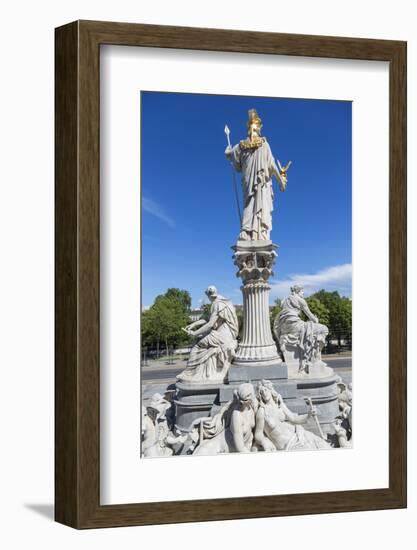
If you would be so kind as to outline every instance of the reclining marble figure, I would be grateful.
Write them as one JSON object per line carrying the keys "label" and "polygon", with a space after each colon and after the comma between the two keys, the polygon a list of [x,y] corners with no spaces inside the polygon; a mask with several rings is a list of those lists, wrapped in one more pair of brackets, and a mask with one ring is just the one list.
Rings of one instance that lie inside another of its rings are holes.
{"label": "reclining marble figure", "polygon": [[330,447],[326,440],[305,429],[302,425],[306,423],[309,418],[317,414],[313,407],[307,414],[297,414],[291,411],[285,404],[280,394],[277,393],[270,381],[263,380],[258,383],[257,392],[259,404],[256,415],[255,441],[259,446],[261,450],[268,451],[285,451],[302,450],[329,449]]}

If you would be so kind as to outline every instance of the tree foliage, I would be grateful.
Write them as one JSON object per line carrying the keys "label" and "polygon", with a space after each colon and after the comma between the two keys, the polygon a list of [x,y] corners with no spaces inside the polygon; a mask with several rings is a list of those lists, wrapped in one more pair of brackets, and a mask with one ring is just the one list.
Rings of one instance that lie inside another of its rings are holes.
{"label": "tree foliage", "polygon": [[191,296],[189,291],[176,288],[169,288],[163,296],[173,299],[177,301],[182,305],[184,312],[189,314],[191,307]]}
{"label": "tree foliage", "polygon": [[279,314],[282,309],[282,303],[281,299],[277,298],[276,300],[275,298],[274,304],[272,308],[270,308],[270,317],[271,329],[273,333],[273,328],[274,322],[276,318]]}
{"label": "tree foliage", "polygon": [[189,324],[189,313],[191,305],[191,297],[188,291],[174,288],[170,288],[165,294],[157,296],[153,305],[147,310],[142,313],[142,323],[141,327],[142,345],[149,348],[159,350],[161,346],[165,346],[167,353],[170,347],[176,347],[189,344],[189,338],[182,328]]}
{"label": "tree foliage", "polygon": [[329,311],[325,304],[324,304],[317,298],[314,295],[307,298],[305,298],[311,311],[318,319],[319,322],[327,326],[329,325],[330,318],[329,315]]}
{"label": "tree foliage", "polygon": [[279,314],[282,309],[282,303],[281,299],[277,298],[276,300],[275,298],[274,304],[270,312],[272,320],[275,320],[276,316]]}
{"label": "tree foliage", "polygon": [[320,315],[318,315],[320,322],[327,325],[329,329],[329,338],[338,340],[339,345],[341,344],[341,340],[344,339],[351,343],[352,321],[352,302],[349,298],[340,296],[339,291],[329,292],[324,290],[320,290],[307,299],[309,306],[316,315],[317,315],[311,306],[310,302],[317,300],[328,310],[328,322],[326,322],[320,318]]}

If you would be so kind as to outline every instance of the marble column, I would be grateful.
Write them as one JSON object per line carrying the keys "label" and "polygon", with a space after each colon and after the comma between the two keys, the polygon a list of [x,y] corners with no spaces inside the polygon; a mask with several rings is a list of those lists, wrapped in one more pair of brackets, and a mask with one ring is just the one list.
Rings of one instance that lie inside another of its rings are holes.
{"label": "marble column", "polygon": [[243,309],[243,328],[241,338],[233,364],[237,367],[249,366],[254,367],[264,367],[282,363],[271,330],[269,310],[269,297],[270,287],[267,280],[273,273],[272,268],[277,255],[277,246],[270,241],[238,241],[234,248],[234,262],[238,269],[237,275],[242,279]]}

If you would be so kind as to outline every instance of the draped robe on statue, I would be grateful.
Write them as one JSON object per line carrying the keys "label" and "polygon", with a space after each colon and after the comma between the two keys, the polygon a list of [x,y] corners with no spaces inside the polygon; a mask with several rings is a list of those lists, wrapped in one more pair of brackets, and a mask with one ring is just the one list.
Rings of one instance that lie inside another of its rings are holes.
{"label": "draped robe on statue", "polygon": [[[311,362],[315,351],[319,354],[328,332],[328,328],[324,325],[312,320],[314,318],[305,299],[297,294],[292,294],[283,301],[281,311],[275,320],[274,325],[274,331],[280,347],[283,354],[288,347],[299,347],[302,353],[302,358],[309,363]],[[301,319],[302,311],[308,318],[307,322]]]}
{"label": "draped robe on statue", "polygon": [[234,356],[237,345],[237,338],[239,327],[235,309],[231,301],[221,296],[217,296],[211,306],[210,317],[216,319],[213,327],[206,335],[202,336],[192,348],[189,357],[186,368],[178,377],[182,381],[204,382],[219,381],[223,381]]}
{"label": "draped robe on statue", "polygon": [[278,169],[266,138],[261,138],[264,142],[258,147],[242,147],[240,143],[225,151],[226,155],[233,163],[236,170],[242,173],[242,183],[244,202],[244,207],[241,230],[241,238],[248,240],[268,240],[272,227],[273,196],[272,177],[276,176],[282,189],[282,185]]}

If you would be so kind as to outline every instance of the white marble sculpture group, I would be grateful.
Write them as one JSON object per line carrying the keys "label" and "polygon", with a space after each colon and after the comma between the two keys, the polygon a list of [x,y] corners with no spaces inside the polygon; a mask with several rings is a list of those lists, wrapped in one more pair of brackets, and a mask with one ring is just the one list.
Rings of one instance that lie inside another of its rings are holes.
{"label": "white marble sculpture group", "polygon": [[[177,395],[168,399],[156,393],[142,412],[142,456],[148,457],[178,454],[209,455],[240,452],[259,452],[326,449],[333,447],[351,447],[352,438],[352,386],[346,386],[322,360],[321,353],[329,331],[310,310],[300,285],[293,286],[273,324],[274,340],[269,319],[269,280],[277,254],[277,247],[270,239],[274,195],[273,178],[277,179],[280,190],[285,192],[289,162],[284,168],[279,161],[275,161],[266,138],[261,135],[262,122],[253,108],[249,113],[247,138],[234,146],[228,145],[224,155],[241,174],[244,206],[239,237],[234,248],[234,262],[238,269],[237,275],[242,279],[243,307],[243,326],[239,338],[239,325],[235,309],[230,300],[220,295],[215,286],[209,286],[205,292],[211,304],[209,321],[198,320],[183,328],[194,340],[185,370],[177,378]],[[297,390],[298,402],[305,400],[305,413],[299,414],[291,410],[278,390],[282,382],[285,392]],[[199,399],[209,391],[214,394],[218,407],[213,406],[208,415],[199,413]],[[338,412],[323,420],[329,412],[325,387],[337,389],[331,399]],[[187,427],[178,429],[180,415],[191,419]],[[319,387],[322,393],[314,398],[314,388]],[[324,435],[321,424],[331,428]],[[232,395],[231,399],[221,401],[223,395]],[[257,376],[261,371],[272,376]],[[305,397],[299,388],[307,388]],[[239,384],[232,381],[247,380]]]}
{"label": "white marble sculpture group", "polygon": [[[232,399],[221,408],[219,412],[212,417],[203,417],[194,422],[188,434],[180,435],[174,433],[175,428],[169,425],[164,414],[166,405],[163,398],[157,394],[152,398],[152,402],[143,413],[143,437],[142,451],[144,457],[167,456],[174,454],[174,445],[187,446],[187,454],[200,455],[211,455],[240,452],[281,451],[329,449],[331,444],[303,427],[308,418],[316,414],[315,408],[311,408],[307,414],[299,415],[289,410],[282,398],[275,390],[270,381],[262,380],[257,384],[256,391],[252,383],[242,383],[235,391]],[[152,413],[155,409],[160,412]]]}
{"label": "white marble sculpture group", "polygon": [[352,399],[351,384],[349,389],[341,390],[339,397],[341,414],[334,422],[335,440],[314,434],[303,426],[309,418],[316,416],[317,410],[312,406],[306,414],[297,414],[290,410],[269,380],[260,380],[255,387],[250,383],[243,383],[234,391],[233,398],[228,402],[212,417],[202,417],[195,421],[186,434],[177,434],[174,424],[168,424],[166,413],[171,404],[158,393],[153,396],[147,408],[142,411],[142,453],[144,457],[164,457],[182,453],[197,455],[214,455],[227,453],[314,450],[330,449],[332,447],[350,447]]}
{"label": "white marble sculpture group", "polygon": [[245,383],[239,386],[235,393],[233,401],[229,402],[214,418],[200,421],[194,429],[198,437],[198,444],[195,450],[195,454],[217,454],[227,452],[281,451],[329,448],[329,444],[312,433],[302,427],[309,417],[317,413],[313,408],[305,415],[298,415],[289,410],[282,398],[274,389],[271,381],[263,380],[257,384],[256,393],[252,384]]}
{"label": "white marble sculpture group", "polygon": [[[235,309],[231,301],[218,294],[216,287],[210,285],[205,292],[211,302],[210,318],[208,322],[200,320],[188,325],[184,330],[190,335],[197,339],[192,348],[186,369],[178,376],[179,380],[191,383],[210,383],[225,380],[229,368],[234,358],[238,343],[237,339],[239,330],[238,322]],[[283,301],[282,309],[274,321],[274,333],[283,359],[294,377],[322,372],[328,368],[321,358],[321,351],[326,341],[329,329],[324,325],[319,323],[317,317],[312,314],[306,301],[303,297],[303,286],[297,285],[291,288],[291,294]],[[307,322],[301,318],[302,314],[306,314]]]}

